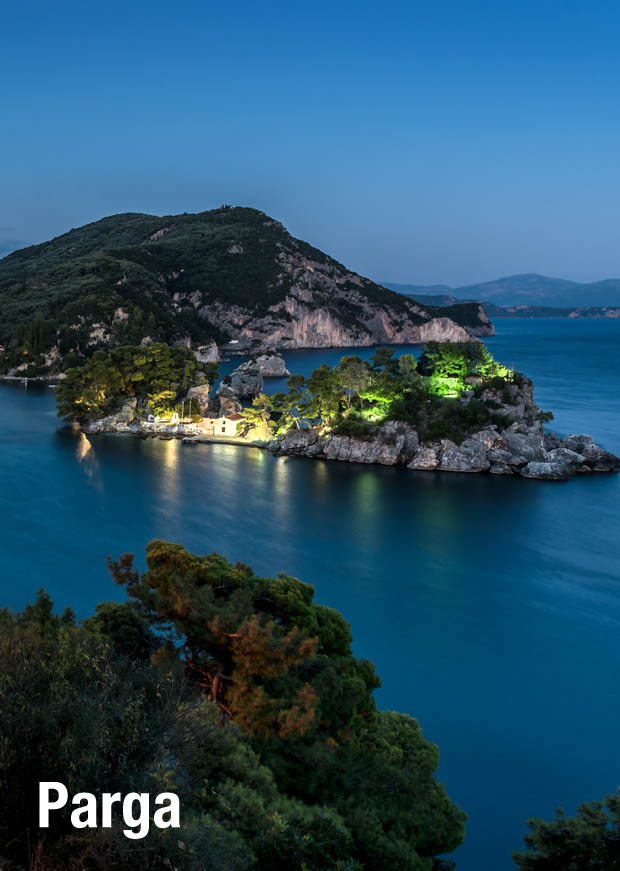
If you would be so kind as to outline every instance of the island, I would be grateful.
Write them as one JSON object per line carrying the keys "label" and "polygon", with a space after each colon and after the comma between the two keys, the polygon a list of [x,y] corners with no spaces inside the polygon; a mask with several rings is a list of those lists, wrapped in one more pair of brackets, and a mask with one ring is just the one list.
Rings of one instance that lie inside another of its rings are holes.
{"label": "island", "polygon": [[243,363],[213,390],[218,374],[216,364],[200,362],[190,349],[158,343],[96,352],[82,367],[69,370],[57,387],[58,413],[64,420],[76,423],[86,433],[129,433],[145,437],[180,438],[190,445],[205,441],[226,441],[268,449],[275,454],[383,465],[400,465],[415,471],[471,472],[563,481],[577,474],[616,471],[620,460],[596,444],[590,435],[572,434],[562,438],[544,428],[554,416],[535,404],[532,380],[496,361],[481,341],[428,342],[417,361],[411,353],[396,357],[394,348],[378,347],[370,360],[345,355],[334,368],[324,364],[307,377],[295,373],[287,379],[288,392],[264,393],[262,371],[282,370],[264,355]]}

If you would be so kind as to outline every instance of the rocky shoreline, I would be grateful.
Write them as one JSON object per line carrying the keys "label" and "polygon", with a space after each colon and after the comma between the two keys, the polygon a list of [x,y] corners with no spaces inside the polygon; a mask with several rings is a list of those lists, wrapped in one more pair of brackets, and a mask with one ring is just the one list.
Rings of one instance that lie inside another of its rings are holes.
{"label": "rocky shoreline", "polygon": [[310,428],[293,430],[269,441],[255,432],[253,437],[219,437],[206,434],[199,424],[180,424],[159,423],[136,419],[123,421],[114,415],[82,426],[82,431],[88,434],[115,433],[137,435],[143,438],[178,439],[193,443],[226,443],[267,449],[277,456],[294,456],[365,464],[402,465],[411,470],[475,473],[485,473],[557,481],[567,480],[577,474],[617,471],[620,459],[597,445],[590,435],[574,434],[562,438],[551,432],[545,432],[541,422],[531,425],[515,422],[501,431],[494,425],[472,434],[459,445],[448,439],[422,444],[415,429],[409,425],[394,421],[384,424],[371,439],[363,440]]}
{"label": "rocky shoreline", "polygon": [[493,413],[488,423],[476,431],[446,429],[454,438],[426,438],[411,424],[395,419],[369,426],[363,435],[344,435],[324,424],[315,426],[310,421],[298,420],[298,426],[274,436],[267,423],[259,427],[244,420],[240,397],[255,395],[262,389],[262,376],[270,377],[284,368],[283,358],[273,354],[238,367],[218,389],[213,404],[208,383],[191,389],[185,398],[196,401],[202,416],[196,422],[148,420],[134,399],[126,401],[120,410],[104,418],[84,424],[82,430],[89,434],[112,432],[167,439],[178,438],[192,443],[225,441],[234,444],[265,448],[277,456],[293,456],[369,464],[403,466],[410,470],[479,473],[546,480],[563,481],[579,474],[617,471],[620,459],[596,444],[591,435],[573,434],[563,437],[545,431],[544,422],[553,416],[542,411],[534,401],[532,381],[525,378],[477,387],[474,382],[462,397],[449,400],[465,408],[474,397]]}
{"label": "rocky shoreline", "polygon": [[550,480],[566,480],[578,473],[615,471],[620,464],[620,459],[597,445],[590,435],[570,435],[562,439],[554,433],[546,433],[541,423],[530,426],[516,422],[500,432],[495,425],[472,434],[458,445],[449,439],[421,444],[415,428],[392,420],[381,427],[376,437],[368,441],[331,434],[324,434],[312,429],[293,431],[269,443],[268,447],[275,455],[291,455],[370,464],[403,465],[412,470],[484,473]]}

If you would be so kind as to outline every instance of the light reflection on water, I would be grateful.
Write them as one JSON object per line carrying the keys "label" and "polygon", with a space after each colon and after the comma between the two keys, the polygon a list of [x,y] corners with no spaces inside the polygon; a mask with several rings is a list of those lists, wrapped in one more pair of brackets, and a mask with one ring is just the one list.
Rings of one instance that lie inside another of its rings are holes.
{"label": "light reflection on water", "polygon": [[[98,601],[121,595],[106,573],[105,556],[131,551],[142,561],[145,542],[156,537],[178,541],[198,552],[219,551],[268,575],[282,570],[316,585],[318,600],[341,610],[353,626],[356,652],[376,662],[383,681],[378,703],[417,715],[427,736],[438,743],[442,752],[441,774],[452,796],[470,813],[466,846],[457,855],[459,871],[510,871],[509,850],[518,849],[528,815],[551,816],[558,804],[573,810],[578,801],[600,797],[620,784],[616,723],[620,713],[617,642],[620,625],[620,589],[616,570],[620,562],[620,478],[612,476],[583,477],[566,484],[430,473],[274,456],[264,451],[225,445],[184,446],[179,442],[111,436],[77,436],[55,422],[53,390],[0,386],[0,605],[22,606],[43,583],[61,608],[70,602],[80,614],[88,614]],[[620,369],[617,358],[620,323],[551,323],[509,322],[490,344],[494,352],[534,377],[540,404],[557,410],[558,431],[589,430],[613,450],[620,451]],[[320,353],[298,352],[289,359],[311,370],[320,362]]]}

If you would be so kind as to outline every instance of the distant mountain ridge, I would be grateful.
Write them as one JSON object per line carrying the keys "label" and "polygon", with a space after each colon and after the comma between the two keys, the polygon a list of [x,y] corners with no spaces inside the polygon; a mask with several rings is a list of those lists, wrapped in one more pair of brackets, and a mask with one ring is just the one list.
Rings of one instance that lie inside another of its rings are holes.
{"label": "distant mountain ridge", "polygon": [[[456,301],[487,301],[503,308],[525,305],[529,306],[563,308],[573,310],[577,308],[606,307],[610,308],[620,306],[620,279],[608,279],[591,283],[582,283],[540,275],[535,273],[527,273],[503,277],[496,280],[452,288],[446,285],[413,285],[384,282],[384,286],[416,298],[420,295],[430,297],[447,296]],[[492,316],[493,312],[489,309],[488,313]]]}
{"label": "distant mountain ridge", "polygon": [[290,235],[281,223],[253,208],[225,206],[204,212],[160,217],[136,213],[114,215],[70,231],[48,242],[17,251],[0,260],[0,345],[7,346],[0,360],[3,371],[29,375],[48,374],[78,363],[98,349],[155,342],[184,343],[202,355],[217,356],[217,346],[231,341],[285,348],[366,346],[381,343],[410,343],[438,340],[466,341],[473,335],[491,335],[493,330],[482,307],[474,303],[439,308],[426,306],[355,273],[311,245]]}

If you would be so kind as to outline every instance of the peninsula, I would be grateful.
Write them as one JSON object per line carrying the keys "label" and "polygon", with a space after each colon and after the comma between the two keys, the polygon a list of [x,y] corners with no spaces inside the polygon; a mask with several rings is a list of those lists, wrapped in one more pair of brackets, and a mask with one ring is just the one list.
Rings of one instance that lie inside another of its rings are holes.
{"label": "peninsula", "polygon": [[115,215],[71,231],[48,242],[11,253],[0,262],[0,374],[26,377],[55,376],[86,361],[94,352],[124,345],[146,345],[157,342],[187,345],[204,361],[217,361],[220,347],[233,342],[238,349],[370,346],[380,343],[404,344],[437,340],[468,341],[472,336],[491,335],[494,330],[480,304],[459,304],[441,308],[424,305],[364,278],[306,242],[294,238],[280,223],[257,209],[225,206],[207,212],[160,217],[135,213]]}
{"label": "peninsula", "polygon": [[[597,445],[590,435],[570,435],[562,439],[543,427],[554,417],[534,403],[532,381],[494,360],[483,342],[471,341],[461,343],[428,342],[418,361],[409,353],[396,358],[393,348],[378,348],[369,360],[347,355],[333,368],[324,364],[307,378],[297,373],[288,378],[288,392],[263,393],[263,375],[283,370],[284,362],[276,355],[262,355],[241,365],[211,393],[218,374],[216,365],[200,363],[189,349],[157,344],[146,347],[126,347],[97,352],[83,367],[69,371],[57,388],[58,414],[68,421],[76,421],[86,433],[118,432],[165,438],[181,438],[190,443],[222,440],[267,448],[277,454],[386,465],[403,465],[412,470],[491,473],[562,481],[578,473],[615,471],[620,460]],[[240,400],[251,398],[253,403],[245,408]]]}

